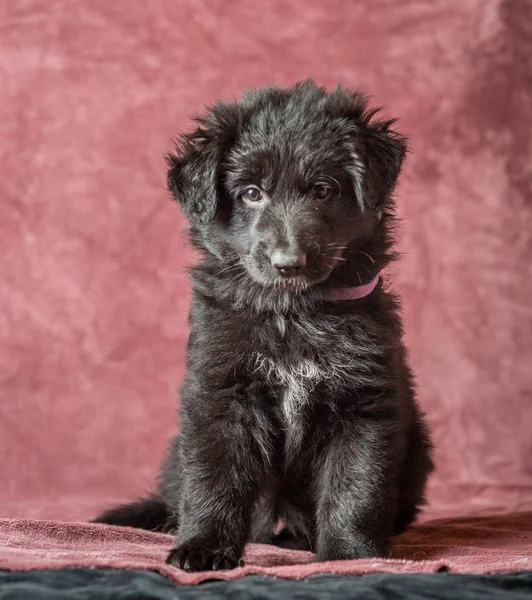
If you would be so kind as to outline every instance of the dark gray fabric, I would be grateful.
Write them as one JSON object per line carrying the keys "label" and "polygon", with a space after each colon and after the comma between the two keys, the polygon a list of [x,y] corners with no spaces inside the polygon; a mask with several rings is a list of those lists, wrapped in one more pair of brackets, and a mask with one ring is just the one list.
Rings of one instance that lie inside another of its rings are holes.
{"label": "dark gray fabric", "polygon": [[376,574],[362,576],[320,575],[302,580],[285,580],[253,575],[229,582],[217,581],[207,582],[194,586],[180,587],[157,573],[149,571],[117,570],[74,568],[54,571],[14,572],[0,572],[0,600],[135,600],[240,600],[251,598],[266,600],[286,600],[303,598],[311,600],[423,600],[427,599],[436,600],[530,600],[532,596],[532,572],[484,576],[441,574],[414,574],[410,575]]}

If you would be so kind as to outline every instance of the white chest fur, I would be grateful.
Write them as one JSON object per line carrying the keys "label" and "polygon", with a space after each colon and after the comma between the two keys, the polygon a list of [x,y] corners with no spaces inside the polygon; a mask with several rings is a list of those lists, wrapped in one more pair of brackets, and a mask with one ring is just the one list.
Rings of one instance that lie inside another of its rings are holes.
{"label": "white chest fur", "polygon": [[284,343],[288,346],[288,338],[291,338],[291,347],[302,351],[288,352],[283,355],[276,352],[271,354],[263,353],[256,354],[255,369],[263,373],[270,384],[282,389],[281,401],[284,418],[287,424],[293,423],[304,407],[313,389],[322,382],[329,380],[332,385],[341,385],[357,368],[356,347],[352,330],[346,326],[346,322],[334,317],[323,318],[318,322],[290,320],[277,316],[276,326]]}
{"label": "white chest fur", "polygon": [[257,369],[263,372],[271,383],[282,388],[282,410],[286,423],[291,423],[300,412],[307,400],[309,394],[318,383],[331,376],[330,371],[311,359],[304,359],[294,364],[285,365],[275,361],[263,355],[257,354]]}

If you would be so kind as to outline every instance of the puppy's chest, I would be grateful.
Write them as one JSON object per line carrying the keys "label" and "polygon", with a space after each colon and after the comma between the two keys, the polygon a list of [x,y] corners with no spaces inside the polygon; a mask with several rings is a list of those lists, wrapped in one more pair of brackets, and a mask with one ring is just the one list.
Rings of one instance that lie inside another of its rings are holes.
{"label": "puppy's chest", "polygon": [[275,332],[271,343],[255,354],[255,369],[262,374],[271,386],[279,389],[282,414],[287,424],[293,423],[308,404],[313,391],[324,382],[328,390],[338,390],[349,385],[355,379],[360,366],[356,341],[352,331],[345,327],[340,328],[338,322],[324,318],[316,321],[303,321],[276,316],[271,324]]}

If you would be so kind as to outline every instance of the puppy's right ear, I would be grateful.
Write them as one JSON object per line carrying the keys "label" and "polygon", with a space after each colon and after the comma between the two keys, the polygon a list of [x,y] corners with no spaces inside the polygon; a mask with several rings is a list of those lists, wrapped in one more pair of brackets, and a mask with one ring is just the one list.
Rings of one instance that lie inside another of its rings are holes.
{"label": "puppy's right ear", "polygon": [[236,104],[226,103],[219,103],[206,114],[195,119],[200,124],[193,132],[182,136],[176,144],[176,151],[167,155],[168,172],[167,177],[167,186],[174,197],[180,204],[186,216],[192,224],[206,224],[214,218],[219,200],[219,178],[220,166],[228,150],[236,138],[239,124],[239,116]]}

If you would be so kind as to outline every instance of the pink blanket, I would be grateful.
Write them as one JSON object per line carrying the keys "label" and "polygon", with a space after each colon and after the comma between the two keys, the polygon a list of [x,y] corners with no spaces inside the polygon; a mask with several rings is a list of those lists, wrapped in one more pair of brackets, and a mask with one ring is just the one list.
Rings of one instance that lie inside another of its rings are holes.
{"label": "pink blanket", "polygon": [[165,564],[164,560],[173,540],[171,536],[128,528],[123,528],[93,524],[14,519],[0,519],[0,569],[19,570],[50,569],[79,566],[144,569],[156,570],[181,584],[193,584],[208,579],[233,579],[252,573],[288,578],[300,578],[319,573],[360,574],[380,572],[404,573],[421,572],[427,573],[445,570],[458,573],[493,573],[532,570],[532,512],[512,515],[435,520],[419,525],[397,538],[392,559],[342,561],[317,563],[312,553],[280,549],[273,546],[250,544],[246,551],[244,567],[230,571],[195,573],[187,573]]}

